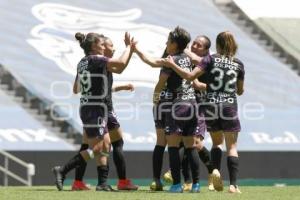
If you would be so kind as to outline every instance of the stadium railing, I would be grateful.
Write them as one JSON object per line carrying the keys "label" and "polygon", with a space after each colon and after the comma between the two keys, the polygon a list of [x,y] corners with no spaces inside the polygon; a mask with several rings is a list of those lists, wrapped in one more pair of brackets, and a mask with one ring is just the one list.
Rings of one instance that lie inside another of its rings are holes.
{"label": "stadium railing", "polygon": [[[0,150],[0,154],[4,156],[4,166],[0,166],[0,172],[1,170],[4,174],[4,186],[8,186],[8,176],[28,186],[32,186],[32,178],[35,174],[35,165],[31,163],[27,163],[16,157],[4,151]],[[9,168],[9,159],[13,161],[26,168],[27,172],[27,179],[25,179],[10,171]]]}

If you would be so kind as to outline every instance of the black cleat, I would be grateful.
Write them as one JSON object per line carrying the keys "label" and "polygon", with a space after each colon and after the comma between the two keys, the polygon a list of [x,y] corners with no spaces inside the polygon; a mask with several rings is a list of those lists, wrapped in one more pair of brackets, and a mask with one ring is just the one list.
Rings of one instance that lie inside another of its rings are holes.
{"label": "black cleat", "polygon": [[57,167],[52,168],[52,171],[55,177],[55,182],[56,186],[59,191],[63,190],[63,184],[65,177],[61,172],[60,169],[62,168],[59,166],[55,166]]}
{"label": "black cleat", "polygon": [[110,185],[104,184],[102,185],[97,185],[96,187],[96,191],[100,191],[111,192],[117,192],[117,190],[114,190]]}

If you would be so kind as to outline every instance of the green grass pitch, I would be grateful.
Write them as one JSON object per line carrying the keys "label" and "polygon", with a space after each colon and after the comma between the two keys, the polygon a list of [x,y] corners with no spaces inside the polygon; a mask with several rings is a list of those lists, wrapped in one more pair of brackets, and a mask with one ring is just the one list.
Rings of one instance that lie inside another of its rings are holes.
{"label": "green grass pitch", "polygon": [[273,187],[269,186],[244,186],[240,187],[242,194],[229,194],[226,186],[224,192],[209,192],[206,187],[202,187],[200,193],[194,194],[189,193],[177,194],[171,194],[167,192],[153,192],[149,191],[148,187],[141,187],[140,190],[133,192],[96,192],[93,186],[91,191],[71,191],[69,186],[65,186],[64,191],[57,191],[55,186],[39,186],[35,187],[0,187],[0,199],[3,200],[91,200],[141,200],[193,200],[191,199],[200,200],[236,200],[234,199],[243,200],[300,200],[300,186]]}

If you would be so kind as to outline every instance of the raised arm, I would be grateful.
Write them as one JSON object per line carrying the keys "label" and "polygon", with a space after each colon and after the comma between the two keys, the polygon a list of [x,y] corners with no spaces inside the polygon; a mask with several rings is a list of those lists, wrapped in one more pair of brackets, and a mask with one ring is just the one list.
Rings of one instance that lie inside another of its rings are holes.
{"label": "raised arm", "polygon": [[136,42],[135,43],[134,38],[131,38],[129,33],[127,32],[126,31],[124,40],[126,47],[126,48],[122,54],[119,58],[112,58],[108,60],[107,66],[108,70],[114,73],[118,73],[118,74],[122,73],[127,66],[131,58],[133,51],[134,46]]}
{"label": "raised arm", "polygon": [[149,56],[144,53],[136,46],[135,45],[135,50],[136,54],[140,57],[141,60],[146,63],[152,67],[162,67],[163,61],[163,59],[161,58],[154,58],[150,56]]}
{"label": "raised arm", "polygon": [[80,84],[78,76],[78,72],[76,75],[76,76],[73,86],[73,92],[74,94],[78,94],[80,91]]}
{"label": "raised arm", "polygon": [[125,91],[134,91],[134,86],[131,84],[124,84],[126,85],[113,86],[112,91],[112,92],[116,92],[124,90]]}

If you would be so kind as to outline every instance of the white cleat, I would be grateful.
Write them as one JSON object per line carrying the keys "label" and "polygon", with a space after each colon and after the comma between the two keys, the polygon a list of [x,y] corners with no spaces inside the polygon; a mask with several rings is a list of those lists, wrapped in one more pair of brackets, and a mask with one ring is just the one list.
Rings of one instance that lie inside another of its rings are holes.
{"label": "white cleat", "polygon": [[224,188],[222,178],[220,173],[218,169],[214,169],[211,175],[212,176],[212,180],[214,188],[217,191],[223,191]]}
{"label": "white cleat", "polygon": [[239,194],[243,193],[239,190],[238,186],[230,185],[229,188],[228,192],[231,193],[235,193]]}
{"label": "white cleat", "polygon": [[213,179],[212,174],[209,174],[208,177],[208,190],[211,191],[215,191],[215,189],[213,183]]}

